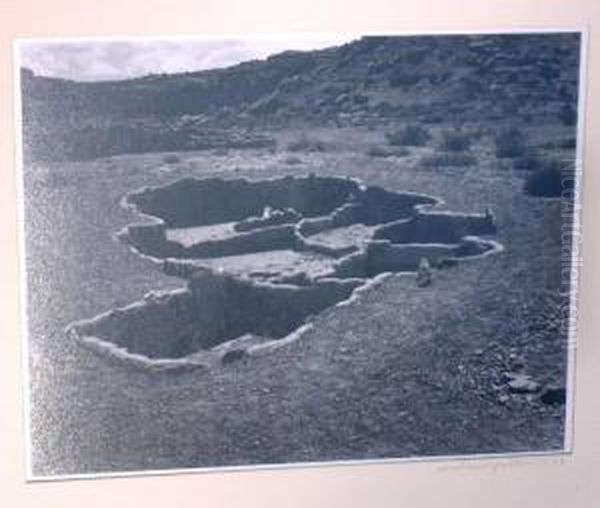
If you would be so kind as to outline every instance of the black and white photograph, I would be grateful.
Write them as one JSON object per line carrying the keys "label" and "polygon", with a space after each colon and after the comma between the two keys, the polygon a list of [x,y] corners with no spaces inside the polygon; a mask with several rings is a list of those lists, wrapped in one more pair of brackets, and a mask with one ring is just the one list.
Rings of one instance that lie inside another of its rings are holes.
{"label": "black and white photograph", "polygon": [[16,45],[21,264],[28,476],[33,480],[263,468],[565,454],[572,451],[572,438],[581,205],[584,33],[580,29],[458,33],[355,33],[83,38],[21,38]]}

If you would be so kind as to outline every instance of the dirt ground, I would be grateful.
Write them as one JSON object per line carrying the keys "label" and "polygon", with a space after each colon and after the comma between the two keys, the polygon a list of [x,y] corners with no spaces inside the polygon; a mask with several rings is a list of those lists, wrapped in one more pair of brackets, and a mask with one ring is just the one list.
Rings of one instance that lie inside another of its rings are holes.
{"label": "dirt ground", "polygon": [[[411,148],[405,157],[372,157],[366,154],[370,145],[384,142],[381,132],[359,128],[327,129],[310,132],[328,144],[326,152],[296,153],[292,164],[284,147],[298,132],[277,133],[280,148],[221,152],[180,152],[177,164],[164,164],[164,154],[127,155],[90,161],[26,167],[26,223],[29,295],[29,336],[33,470],[36,476],[196,467],[559,450],[564,447],[565,405],[544,405],[537,394],[510,394],[505,379],[516,363],[541,386],[565,384],[567,341],[560,328],[568,316],[566,302],[556,294],[565,282],[561,257],[562,201],[532,197],[523,192],[523,172],[511,169],[494,156],[491,138],[484,133],[472,147],[477,163],[469,167],[422,168],[420,159],[434,148]],[[489,206],[496,215],[499,230],[495,238],[505,246],[503,252],[435,273],[432,286],[418,289],[413,275],[390,275],[347,306],[332,308],[319,315],[302,339],[263,357],[247,359],[209,372],[178,374],[145,374],[111,363],[70,343],[63,331],[69,323],[140,299],[149,290],[182,287],[183,281],[162,274],[112,236],[133,218],[119,203],[124,194],[143,185],[159,185],[185,176],[262,177],[313,172],[321,175],[351,176],[392,191],[413,191],[443,198],[441,209],[480,213]],[[541,143],[565,137],[569,132],[559,127],[530,127],[530,135]]]}

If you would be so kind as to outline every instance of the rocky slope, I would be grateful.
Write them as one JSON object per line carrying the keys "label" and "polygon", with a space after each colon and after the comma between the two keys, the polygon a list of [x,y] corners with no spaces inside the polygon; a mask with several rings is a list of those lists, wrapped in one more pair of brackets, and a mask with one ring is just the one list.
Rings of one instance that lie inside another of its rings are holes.
{"label": "rocky slope", "polygon": [[549,115],[558,116],[566,123],[574,123],[579,53],[579,34],[557,33],[553,34],[414,36],[400,37],[372,36],[338,47],[309,52],[285,52],[260,61],[246,62],[229,68],[169,75],[153,75],[129,80],[106,82],[79,82],[36,76],[29,69],[22,69],[23,126],[28,158],[49,159],[83,159],[119,153],[212,148],[225,146],[244,147],[268,146],[272,141],[259,130],[301,125],[378,125],[392,122],[459,123],[482,120],[536,122]]}

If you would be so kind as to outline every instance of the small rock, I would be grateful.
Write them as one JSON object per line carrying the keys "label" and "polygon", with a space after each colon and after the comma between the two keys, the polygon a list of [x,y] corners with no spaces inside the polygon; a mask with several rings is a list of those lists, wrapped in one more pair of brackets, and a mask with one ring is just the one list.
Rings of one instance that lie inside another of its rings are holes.
{"label": "small rock", "polygon": [[510,400],[510,396],[506,394],[500,394],[497,399],[500,404],[504,405]]}
{"label": "small rock", "polygon": [[566,391],[564,387],[548,386],[543,391],[540,397],[541,401],[545,404],[554,405],[558,405],[566,403]]}
{"label": "small rock", "polygon": [[525,394],[530,393],[537,393],[540,389],[540,384],[532,380],[530,376],[523,374],[515,374],[512,378],[508,383],[509,390],[513,393]]}

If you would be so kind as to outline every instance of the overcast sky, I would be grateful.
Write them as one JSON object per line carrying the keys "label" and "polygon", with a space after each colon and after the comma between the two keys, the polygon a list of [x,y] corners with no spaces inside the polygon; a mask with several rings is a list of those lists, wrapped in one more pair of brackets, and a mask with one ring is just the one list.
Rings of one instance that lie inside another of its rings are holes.
{"label": "overcast sky", "polygon": [[352,36],[287,35],[269,37],[238,39],[182,39],[178,38],[166,39],[90,40],[85,41],[79,40],[55,42],[41,41],[30,41],[22,42],[20,48],[21,65],[32,69],[36,74],[41,75],[87,81],[130,78],[155,73],[171,73],[185,71],[191,71],[228,66],[244,61],[264,58],[272,54],[287,50],[302,50],[319,49],[344,43],[356,38]]}

